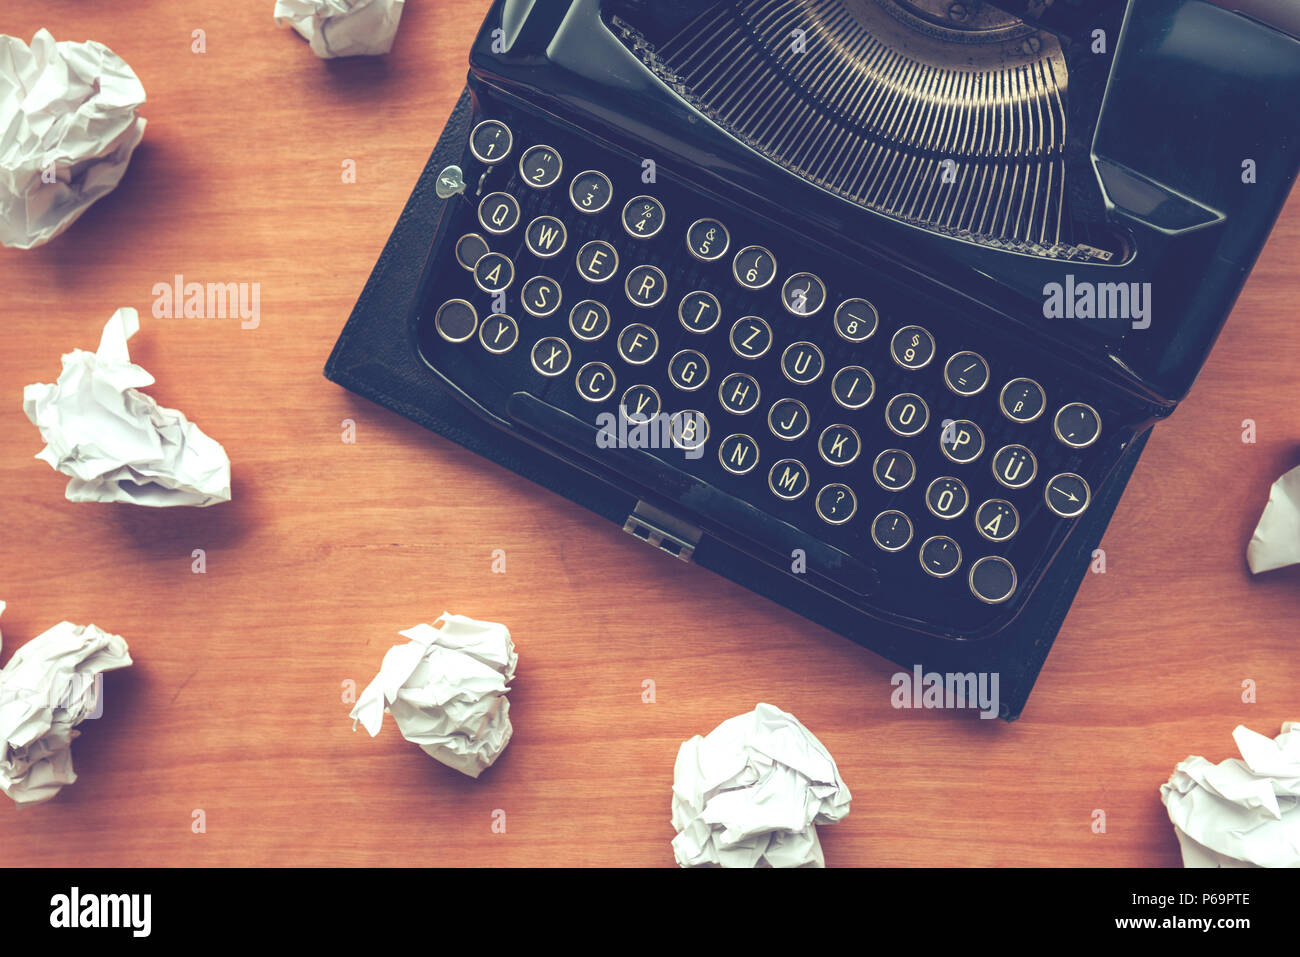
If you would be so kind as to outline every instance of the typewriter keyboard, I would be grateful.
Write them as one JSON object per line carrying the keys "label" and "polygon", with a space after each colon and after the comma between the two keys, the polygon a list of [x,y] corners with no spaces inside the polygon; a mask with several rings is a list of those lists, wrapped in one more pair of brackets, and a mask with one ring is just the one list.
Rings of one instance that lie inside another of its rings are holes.
{"label": "typewriter keyboard", "polygon": [[415,339],[426,362],[498,415],[505,396],[522,390],[593,425],[617,423],[609,433],[877,569],[882,585],[870,602],[890,617],[928,620],[952,634],[973,635],[1012,607],[1089,504],[1108,467],[1100,452],[1112,412],[1086,385],[1018,340],[1013,329],[989,330],[886,263],[863,265],[691,187],[668,172],[524,114],[481,121],[474,127],[463,163],[465,188],[446,208],[441,250],[431,264],[416,321]]}

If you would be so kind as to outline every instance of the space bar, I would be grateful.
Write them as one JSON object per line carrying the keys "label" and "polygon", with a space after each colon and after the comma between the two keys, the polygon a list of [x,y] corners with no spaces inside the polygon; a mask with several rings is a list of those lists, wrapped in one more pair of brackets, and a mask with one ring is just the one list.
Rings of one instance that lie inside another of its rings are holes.
{"label": "space bar", "polygon": [[707,526],[720,525],[731,534],[720,539],[734,546],[736,537],[745,539],[778,555],[754,556],[784,568],[797,548],[803,551],[809,577],[821,577],[860,596],[870,596],[878,586],[879,576],[872,567],[686,472],[676,468],[641,450],[617,447],[604,448],[597,445],[598,428],[525,392],[514,392],[508,402],[508,415],[516,424],[556,443],[598,465],[605,464],[691,512],[690,522]]}

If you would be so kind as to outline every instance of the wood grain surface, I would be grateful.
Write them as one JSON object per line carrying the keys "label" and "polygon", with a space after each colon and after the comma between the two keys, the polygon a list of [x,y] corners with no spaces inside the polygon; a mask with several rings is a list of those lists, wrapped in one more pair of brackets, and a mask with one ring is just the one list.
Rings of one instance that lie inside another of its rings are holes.
{"label": "wood grain surface", "polygon": [[[484,0],[410,0],[390,57],[325,63],[271,20],[272,0],[109,3],[5,0],[0,33],[105,42],[137,71],[148,93],[146,135],[121,186],[45,248],[0,251],[0,597],[6,601],[3,656],[63,618],[126,636],[136,666],[106,677],[105,717],[85,724],[73,751],[79,781],[46,805],[22,810],[0,799],[0,865],[671,865],[670,785],[679,742],[765,700],[794,713],[830,748],[855,799],[849,818],[821,832],[830,865],[1179,865],[1179,852],[1157,790],[1183,756],[1235,757],[1230,731],[1239,722],[1270,735],[1300,714],[1300,567],[1251,579],[1243,552],[1274,478],[1300,461],[1296,312],[1300,203],[1292,199],[1191,396],[1153,436],[1105,538],[1107,572],[1088,575],[1020,722],[976,721],[970,713],[892,710],[889,663],[726,581],[632,543],[619,528],[324,380],[322,366],[463,84],[468,46],[488,5]],[[43,443],[20,409],[24,384],[55,380],[62,352],[96,346],[103,323],[119,305],[142,312],[132,356],[159,380],[149,391],[225,445],[234,465],[233,502],[202,510],[70,504],[61,477],[33,457]],[[511,701],[516,736],[502,758],[476,782],[432,761],[387,723],[376,740],[351,729],[343,683],[367,683],[400,630],[447,610],[508,624],[521,657]],[[179,274],[199,282],[260,282],[262,322],[151,318],[152,287]],[[491,573],[492,550],[505,549],[507,573]],[[1242,680],[1257,682],[1258,703],[1242,703]],[[191,572],[193,549],[206,550],[206,574]],[[1242,443],[1242,420],[1257,423],[1258,442]],[[344,419],[356,421],[356,443],[341,441]],[[205,30],[206,53],[192,53],[193,30]],[[655,681],[655,703],[642,702],[642,680]],[[1106,833],[1091,829],[1095,809],[1106,812]],[[493,832],[495,810],[505,811],[506,833]],[[350,158],[357,182],[341,182]],[[190,826],[201,808],[207,832]]]}

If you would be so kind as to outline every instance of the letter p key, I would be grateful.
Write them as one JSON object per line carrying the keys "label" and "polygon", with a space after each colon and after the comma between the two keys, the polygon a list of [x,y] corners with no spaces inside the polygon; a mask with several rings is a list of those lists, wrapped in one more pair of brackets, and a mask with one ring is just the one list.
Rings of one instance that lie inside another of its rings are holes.
{"label": "letter p key", "polygon": [[967,464],[973,462],[982,454],[985,444],[983,433],[975,423],[969,420],[944,420],[940,436],[941,451],[949,460],[959,464]]}

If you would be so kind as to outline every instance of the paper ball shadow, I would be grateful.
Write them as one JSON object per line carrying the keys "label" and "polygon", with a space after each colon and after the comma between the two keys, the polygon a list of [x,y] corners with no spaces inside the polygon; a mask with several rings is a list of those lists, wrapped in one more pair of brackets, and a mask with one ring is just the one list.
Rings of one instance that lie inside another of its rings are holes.
{"label": "paper ball shadow", "polygon": [[137,547],[152,550],[173,543],[187,554],[194,548],[210,550],[235,546],[248,534],[257,506],[254,484],[234,478],[232,482],[232,497],[230,501],[204,507],[181,506],[167,507],[152,507],[124,503],[88,504],[80,507],[108,509],[107,523],[116,527],[117,539]]}
{"label": "paper ball shadow", "polygon": [[138,671],[141,663],[136,659],[132,666],[102,674],[102,714],[98,718],[84,720],[77,728],[79,735],[71,742],[72,763],[78,779],[71,785],[64,786],[54,798],[37,807],[61,806],[71,809],[94,810],[104,805],[107,789],[122,766],[132,760],[128,753],[132,739],[138,737],[138,716],[134,713],[147,696],[144,689],[148,677]]}
{"label": "paper ball shadow", "polygon": [[386,87],[400,71],[389,64],[387,55],[342,57],[321,60],[331,97],[350,103],[364,103],[373,102],[377,105],[387,103],[390,97]]}

